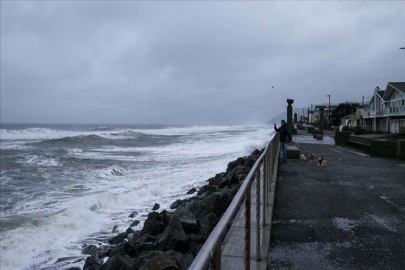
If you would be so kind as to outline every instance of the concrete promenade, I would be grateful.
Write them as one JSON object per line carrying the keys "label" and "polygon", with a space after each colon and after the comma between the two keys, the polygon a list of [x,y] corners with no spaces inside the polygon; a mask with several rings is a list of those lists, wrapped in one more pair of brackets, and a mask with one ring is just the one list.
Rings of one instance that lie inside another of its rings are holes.
{"label": "concrete promenade", "polygon": [[381,158],[371,157],[353,148],[343,148],[333,145],[332,138],[325,137],[325,144],[315,141],[309,136],[295,136],[294,141],[299,143],[303,153],[326,157],[328,164],[326,168],[317,167],[317,163],[306,160],[289,160],[287,164],[280,164],[278,171],[268,264],[268,269],[405,269],[405,162],[389,158]]}

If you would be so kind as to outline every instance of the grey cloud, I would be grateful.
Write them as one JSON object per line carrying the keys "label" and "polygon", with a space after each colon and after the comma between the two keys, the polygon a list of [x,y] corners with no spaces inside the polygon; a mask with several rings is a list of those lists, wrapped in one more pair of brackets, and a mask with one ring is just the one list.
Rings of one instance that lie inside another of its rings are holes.
{"label": "grey cloud", "polygon": [[387,81],[403,81],[405,72],[405,52],[397,49],[405,43],[402,32],[405,19],[403,2],[186,2],[49,2],[2,2],[1,15],[1,122],[84,122],[195,124],[238,124],[264,122],[285,108],[287,97],[295,98],[298,107],[326,101],[326,95],[331,93],[333,102],[361,99],[362,95],[369,95],[375,86],[384,87]]}

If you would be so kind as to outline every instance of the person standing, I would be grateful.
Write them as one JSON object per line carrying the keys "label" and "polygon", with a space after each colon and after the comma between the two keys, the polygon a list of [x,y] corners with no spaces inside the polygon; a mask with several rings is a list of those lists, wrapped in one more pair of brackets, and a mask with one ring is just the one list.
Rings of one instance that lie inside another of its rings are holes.
{"label": "person standing", "polygon": [[277,128],[276,124],[274,124],[274,127],[275,131],[280,133],[280,137],[279,137],[281,145],[282,153],[283,158],[282,163],[286,163],[287,162],[287,158],[286,141],[287,137],[288,137],[290,142],[292,139],[287,127],[286,122],[284,119],[282,119],[280,128]]}

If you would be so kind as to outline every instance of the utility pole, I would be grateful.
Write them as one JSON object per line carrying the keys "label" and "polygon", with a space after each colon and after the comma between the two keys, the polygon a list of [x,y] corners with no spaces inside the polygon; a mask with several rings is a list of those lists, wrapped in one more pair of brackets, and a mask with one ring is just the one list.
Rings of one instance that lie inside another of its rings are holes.
{"label": "utility pole", "polygon": [[328,128],[330,129],[331,124],[330,121],[330,99],[331,95],[327,95],[329,98],[328,115]]}

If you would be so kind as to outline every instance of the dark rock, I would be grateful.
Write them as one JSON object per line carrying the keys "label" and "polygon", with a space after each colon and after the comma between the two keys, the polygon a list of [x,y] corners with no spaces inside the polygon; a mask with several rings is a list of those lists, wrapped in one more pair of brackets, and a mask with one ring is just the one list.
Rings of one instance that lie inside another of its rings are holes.
{"label": "dark rock", "polygon": [[201,249],[202,248],[202,244],[200,245],[198,245],[191,248],[190,249],[188,253],[193,255],[195,258]]}
{"label": "dark rock", "polygon": [[158,210],[160,208],[160,204],[156,203],[155,203],[152,209],[154,211]]}
{"label": "dark rock", "polygon": [[174,250],[183,251],[187,249],[187,237],[184,231],[180,221],[179,217],[175,216],[173,216],[170,221],[164,232],[159,240],[157,245],[160,250]]}
{"label": "dark rock", "polygon": [[132,222],[130,226],[131,227],[132,227],[136,226],[140,224],[140,221],[138,220],[136,220]]}
{"label": "dark rock", "polygon": [[237,176],[236,174],[236,179],[237,179],[239,183],[245,180],[247,176],[247,174],[238,174]]}
{"label": "dark rock", "polygon": [[225,188],[219,192],[215,192],[203,198],[200,198],[189,205],[188,208],[195,216],[197,220],[212,212],[219,216],[223,214],[229,205],[232,199],[233,198],[229,198],[230,190]]}
{"label": "dark rock", "polygon": [[81,252],[82,254],[96,256],[98,252],[98,250],[97,246],[93,245],[89,245],[85,247]]}
{"label": "dark rock", "polygon": [[179,200],[181,199],[177,200],[171,204],[170,209],[175,209],[182,205],[183,204],[183,200]]}
{"label": "dark rock", "polygon": [[257,157],[253,156],[248,156],[245,160],[245,161],[243,165],[250,168],[253,166],[257,159]]}
{"label": "dark rock", "polygon": [[239,157],[238,159],[229,163],[227,168],[227,172],[229,172],[233,170],[233,169],[239,165],[243,165],[245,161],[244,157]]}
{"label": "dark rock", "polygon": [[142,252],[140,256],[138,257],[144,260],[150,259],[159,255],[163,254],[165,253],[159,250],[152,250],[148,251]]}
{"label": "dark rock", "polygon": [[214,213],[209,213],[201,219],[199,220],[200,228],[198,234],[204,237],[208,237],[209,235],[216,225],[218,223],[219,219]]}
{"label": "dark rock", "polygon": [[108,242],[109,244],[114,245],[121,243],[127,236],[130,233],[124,232],[122,233],[121,233],[109,239]]}
{"label": "dark rock", "polygon": [[178,264],[180,260],[183,255],[183,253],[172,250],[171,250],[164,252],[165,257],[171,260],[173,260]]}
{"label": "dark rock", "polygon": [[[219,182],[217,184],[215,181],[215,185],[208,185],[202,186],[198,192],[199,197],[200,196],[205,193],[208,194],[212,194],[212,193],[217,191],[219,190],[217,186]],[[219,178],[219,181],[223,181],[223,178]]]}
{"label": "dark rock", "polygon": [[128,229],[127,227],[126,233],[129,234],[127,235],[132,234],[136,232],[133,228],[129,227]]}
{"label": "dark rock", "polygon": [[189,195],[195,193],[197,191],[196,188],[192,188],[186,193]]}
{"label": "dark rock", "polygon": [[248,174],[250,171],[250,167],[240,165],[236,167],[233,171],[234,175],[236,176],[240,174]]}
{"label": "dark rock", "polygon": [[158,213],[156,212],[150,212],[144,224],[144,226],[141,232],[142,234],[155,235],[159,234],[159,233],[163,232],[166,227],[166,226],[163,222],[162,216]]}
{"label": "dark rock", "polygon": [[100,267],[96,270],[134,270],[135,268],[135,260],[129,256],[125,255],[118,254],[109,258],[106,263],[105,263]]}
{"label": "dark rock", "polygon": [[111,257],[122,254],[121,255],[125,254],[130,256],[131,257],[135,257],[137,256],[144,250],[145,246],[143,243],[126,242],[122,242],[122,243],[118,245],[111,251],[110,255]]}
{"label": "dark rock", "polygon": [[132,212],[129,216],[129,218],[133,218],[139,214],[137,213],[139,212],[136,211]]}
{"label": "dark rock", "polygon": [[170,207],[170,209],[175,209],[181,206],[185,206],[194,201],[198,199],[197,197],[190,197],[192,198],[188,198],[183,200],[177,200],[173,203],[172,204]]}
{"label": "dark rock", "polygon": [[91,257],[87,257],[87,258],[84,265],[83,270],[95,270],[99,268],[99,267],[102,263],[103,262],[98,260],[93,256],[89,256]]}
{"label": "dark rock", "polygon": [[165,210],[164,209],[161,213],[160,211],[160,215],[165,226],[167,226],[168,225],[171,218],[173,214]]}
{"label": "dark rock", "polygon": [[147,264],[147,269],[150,270],[178,270],[178,268],[176,262],[173,260],[171,260],[162,254],[159,255],[149,260]]}
{"label": "dark rock", "polygon": [[239,183],[239,182],[235,176],[235,174],[231,173],[230,175],[229,173],[226,177],[225,176],[222,180],[218,185],[218,188],[221,189],[222,189],[227,186],[230,185]]}
{"label": "dark rock", "polygon": [[112,230],[112,233],[117,233],[118,231],[118,225],[115,225]]}
{"label": "dark rock", "polygon": [[110,256],[110,254],[113,249],[113,247],[112,246],[104,245],[99,247],[97,253],[99,258],[103,258],[109,256]]}
{"label": "dark rock", "polygon": [[220,173],[222,174],[217,174],[216,176],[209,179],[208,181],[208,185],[213,186],[217,185],[223,180],[221,179],[227,175],[224,173]]}
{"label": "dark rock", "polygon": [[179,262],[180,270],[188,270],[193,261],[194,257],[192,254],[187,254],[182,256]]}
{"label": "dark rock", "polygon": [[194,215],[188,210],[184,208],[180,209],[177,209],[174,213],[174,215],[178,217],[183,228],[185,232],[190,232],[188,233],[197,232],[198,228],[198,224],[196,219]]}
{"label": "dark rock", "polygon": [[[187,241],[190,248],[200,245],[204,243],[206,239],[205,235],[193,234],[188,234],[187,237]],[[203,231],[202,233],[204,233]]]}
{"label": "dark rock", "polygon": [[69,268],[65,269],[67,270],[81,270],[81,268],[79,267],[71,267]]}

